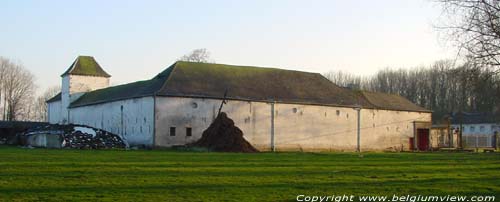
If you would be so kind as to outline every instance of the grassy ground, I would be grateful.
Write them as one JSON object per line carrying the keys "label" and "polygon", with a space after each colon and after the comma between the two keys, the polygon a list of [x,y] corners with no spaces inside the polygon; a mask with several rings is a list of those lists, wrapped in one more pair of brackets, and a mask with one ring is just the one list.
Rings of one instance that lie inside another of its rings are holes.
{"label": "grassy ground", "polygon": [[419,194],[424,195],[445,195],[449,194],[480,195],[495,195],[498,199],[500,192],[500,155],[495,153],[365,153],[362,157],[352,153],[271,153],[247,154],[159,151],[99,151],[28,149],[12,147],[0,147],[0,200],[80,200],[135,201],[139,200],[168,201],[293,201],[298,194],[318,195],[344,194],[365,195]]}

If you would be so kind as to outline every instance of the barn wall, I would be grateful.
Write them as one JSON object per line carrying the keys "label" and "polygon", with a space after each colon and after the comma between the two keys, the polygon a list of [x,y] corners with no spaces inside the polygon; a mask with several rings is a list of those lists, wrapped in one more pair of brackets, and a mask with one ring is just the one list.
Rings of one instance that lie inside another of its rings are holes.
{"label": "barn wall", "polygon": [[53,102],[47,103],[48,108],[47,112],[48,114],[48,122],[52,124],[62,123],[61,122],[62,118],[61,117],[61,101],[57,101]]}
{"label": "barn wall", "polygon": [[413,123],[414,121],[423,122],[431,122],[431,113],[401,111],[385,110],[363,109],[361,112],[361,144],[363,150],[384,150],[388,149],[395,150],[409,150],[410,144],[409,142],[410,138],[414,136],[414,128]]}
{"label": "barn wall", "polygon": [[[274,121],[274,138],[276,150],[298,150],[309,151],[320,150],[343,151],[356,151],[357,139],[357,111],[352,108],[309,105],[287,104],[275,103],[274,108],[275,112]],[[156,103],[156,127],[155,146],[165,147],[184,144],[195,141],[200,138],[203,130],[207,128],[215,117],[221,101],[216,99],[158,97]],[[381,110],[361,109],[361,146],[363,150],[409,149],[409,138],[413,136],[413,121],[431,121],[431,114],[427,113]],[[260,150],[271,150],[271,103],[258,102],[236,101],[231,100],[222,108],[243,132],[245,139]],[[192,137],[186,137],[186,127],[192,128]],[[170,127],[176,127],[176,136],[170,136]]]}
{"label": "barn wall", "polygon": [[151,146],[153,145],[154,123],[154,99],[151,97],[146,97],[142,98],[137,98],[86,106],[74,108],[70,108],[70,119],[71,123],[87,125],[105,130],[113,133],[122,135],[130,145],[140,145]]}
{"label": "barn wall", "polygon": [[[202,132],[206,129],[215,118],[222,100],[210,99],[179,98],[161,97],[157,97],[156,106],[156,115],[155,119],[156,123],[156,128],[155,145],[161,147],[167,147],[175,145],[181,145],[198,140],[201,136]],[[236,101],[231,101],[224,106],[222,111],[227,112],[230,117],[234,120],[236,124],[244,133],[244,137],[248,140],[255,146],[261,148],[268,148],[270,144],[270,138],[269,140],[271,122],[270,121],[270,109],[268,104],[264,103],[256,103]],[[170,136],[170,127],[176,127],[176,136]],[[192,128],[192,137],[186,136],[186,127]]]}

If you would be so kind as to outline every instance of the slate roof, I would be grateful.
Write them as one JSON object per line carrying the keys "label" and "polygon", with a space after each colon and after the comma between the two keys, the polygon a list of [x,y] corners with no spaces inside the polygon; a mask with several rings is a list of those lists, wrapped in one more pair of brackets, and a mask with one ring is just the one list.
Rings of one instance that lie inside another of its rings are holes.
{"label": "slate roof", "polygon": [[343,106],[360,106],[366,108],[373,108],[416,111],[428,111],[399,96],[395,95],[353,91],[336,85],[318,73],[313,73],[280,69],[205,63],[199,63],[178,61],[152,79],[102,89],[86,93],[70,105],[75,107],[138,97],[153,96],[193,97],[222,99],[227,89],[227,99],[255,101],[273,101],[285,103]]}
{"label": "slate roof", "polygon": [[17,128],[27,128],[43,126],[47,125],[50,123],[44,122],[38,122],[20,121],[0,121],[0,129]]}
{"label": "slate roof", "polygon": [[428,110],[413,103],[407,99],[401,96],[393,94],[382,93],[376,92],[363,91],[361,92],[365,99],[369,102],[375,107],[373,108],[382,109],[398,110],[405,111],[415,111],[430,112],[430,110]]}
{"label": "slate roof", "polygon": [[475,124],[494,123],[500,123],[500,116],[489,113],[473,112],[461,112],[463,113],[457,112],[459,113],[454,113],[450,116],[452,125],[453,124],[460,124],[462,118],[462,124]]}
{"label": "slate roof", "polygon": [[61,100],[61,92],[59,92],[59,93],[55,95],[55,96],[51,98],[46,101],[47,103],[59,101]]}
{"label": "slate roof", "polygon": [[107,73],[106,73],[92,56],[78,56],[72,64],[61,76],[70,75],[80,75],[91,76],[106,77],[110,77],[112,76]]}

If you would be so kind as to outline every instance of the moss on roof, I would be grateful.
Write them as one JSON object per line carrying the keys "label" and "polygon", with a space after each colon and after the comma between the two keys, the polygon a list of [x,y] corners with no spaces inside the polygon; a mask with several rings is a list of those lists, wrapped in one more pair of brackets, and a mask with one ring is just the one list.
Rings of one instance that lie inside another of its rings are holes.
{"label": "moss on roof", "polygon": [[313,73],[272,68],[268,68],[204,63],[184,62],[178,61],[151,79],[89,92],[85,94],[70,105],[73,107],[87,105],[124,99],[149,96],[171,96],[213,98],[222,98],[226,90],[228,91],[227,98],[240,100],[263,101],[274,101],[278,102],[343,106],[360,106],[366,108],[373,108],[416,111],[426,111],[425,109],[415,105],[401,96],[368,92],[354,91],[339,87],[318,73]]}
{"label": "moss on roof", "polygon": [[413,103],[407,99],[401,96],[393,94],[382,93],[376,92],[363,91],[359,91],[364,97],[367,101],[371,103],[375,108],[380,109],[400,110],[405,111],[413,111],[432,112],[429,110],[424,108],[417,105]]}
{"label": "moss on roof", "polygon": [[70,75],[80,75],[93,76],[106,77],[110,77],[110,75],[104,71],[101,67],[92,56],[78,56],[74,62],[72,64],[61,76]]}
{"label": "moss on roof", "polygon": [[188,96],[221,98],[226,90],[228,91],[227,97],[231,99],[239,99],[259,101],[269,101],[320,104],[343,105],[354,105],[361,104],[354,94],[348,90],[338,87],[318,73],[313,73],[287,70],[275,68],[268,68],[204,63],[182,62],[177,62],[173,69],[170,77],[164,86],[158,93],[158,95],[174,96]]}

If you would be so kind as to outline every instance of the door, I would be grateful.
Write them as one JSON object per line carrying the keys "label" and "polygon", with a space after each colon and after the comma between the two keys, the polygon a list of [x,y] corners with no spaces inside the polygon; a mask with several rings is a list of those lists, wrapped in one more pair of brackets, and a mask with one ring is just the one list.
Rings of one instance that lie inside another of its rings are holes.
{"label": "door", "polygon": [[427,151],[429,148],[429,129],[417,129],[417,146],[420,151]]}
{"label": "door", "polygon": [[411,151],[415,150],[414,145],[414,139],[415,138],[411,137],[409,139],[409,147],[410,151]]}

